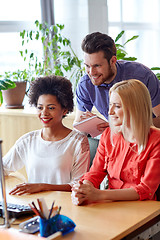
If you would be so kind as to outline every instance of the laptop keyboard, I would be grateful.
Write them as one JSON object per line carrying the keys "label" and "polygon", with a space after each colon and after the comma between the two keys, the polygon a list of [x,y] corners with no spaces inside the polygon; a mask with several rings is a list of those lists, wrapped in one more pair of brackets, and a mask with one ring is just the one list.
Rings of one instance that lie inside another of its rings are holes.
{"label": "laptop keyboard", "polygon": [[[25,215],[34,215],[34,213],[30,207],[26,205],[22,205],[10,203],[7,203],[7,208],[9,216],[9,218],[18,218]],[[3,208],[2,203],[0,200],[0,217],[2,217],[2,210]]]}

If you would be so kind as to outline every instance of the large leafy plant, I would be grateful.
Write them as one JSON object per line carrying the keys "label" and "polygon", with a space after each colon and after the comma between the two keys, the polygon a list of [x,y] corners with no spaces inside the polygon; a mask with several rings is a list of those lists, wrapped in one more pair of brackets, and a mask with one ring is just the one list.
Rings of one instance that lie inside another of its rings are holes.
{"label": "large leafy plant", "polygon": [[[16,87],[15,81],[29,81],[27,82],[33,81],[36,77],[52,74],[63,76],[67,75],[73,84],[74,90],[75,90],[77,84],[80,78],[84,73],[84,68],[82,65],[83,60],[80,60],[77,56],[71,45],[71,41],[62,34],[65,25],[58,24],[49,26],[47,23],[41,23],[36,20],[35,23],[35,30],[28,31],[24,30],[20,32],[20,36],[22,40],[22,49],[19,51],[21,56],[26,64],[26,68],[22,70],[19,69],[16,71],[11,72],[11,71],[6,72],[0,76],[0,103],[3,103],[3,99],[1,90],[5,90]],[[34,49],[30,50],[29,46],[32,41],[41,42],[43,47],[43,54],[41,55],[37,54]]]}
{"label": "large leafy plant", "polygon": [[[71,45],[71,41],[62,34],[65,25],[58,24],[49,26],[47,23],[41,23],[36,20],[35,23],[36,30],[27,31],[23,30],[20,34],[22,41],[22,46],[23,48],[20,53],[24,61],[28,61],[28,68],[31,73],[32,81],[36,76],[53,74],[63,76],[68,75],[68,77],[76,88],[77,83],[84,72],[84,68],[82,66],[82,61],[77,56]],[[31,41],[41,41],[43,48],[43,56],[38,56],[34,50],[29,51],[27,47]]]}

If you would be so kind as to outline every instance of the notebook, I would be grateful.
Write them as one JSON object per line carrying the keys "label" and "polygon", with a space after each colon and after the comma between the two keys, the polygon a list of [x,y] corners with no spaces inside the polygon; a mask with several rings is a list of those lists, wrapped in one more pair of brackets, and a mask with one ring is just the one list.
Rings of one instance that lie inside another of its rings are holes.
{"label": "notebook", "polygon": [[100,131],[97,129],[97,125],[103,123],[107,123],[107,120],[105,120],[96,115],[93,116],[82,121],[78,122],[74,124],[73,125],[74,128],[78,130],[87,134],[89,134],[93,137],[95,137],[101,134],[104,131]]}

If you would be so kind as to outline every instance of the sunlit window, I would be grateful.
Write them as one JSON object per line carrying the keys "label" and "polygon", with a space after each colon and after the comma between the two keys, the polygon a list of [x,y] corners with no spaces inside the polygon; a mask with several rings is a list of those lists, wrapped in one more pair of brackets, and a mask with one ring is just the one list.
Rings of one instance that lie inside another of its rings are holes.
{"label": "sunlit window", "polygon": [[[0,73],[4,72],[5,71],[10,71],[24,68],[25,64],[23,60],[20,55],[19,51],[21,50],[21,39],[19,35],[20,31],[24,29],[32,29],[34,26],[34,22],[37,18],[40,22],[41,20],[41,15],[40,0],[5,0],[0,0],[0,37],[1,41],[0,48]],[[36,44],[34,47],[38,52],[40,48],[41,50],[41,46]]]}
{"label": "sunlit window", "polygon": [[160,1],[158,0],[115,0],[107,0],[108,5],[109,35],[115,38],[121,30],[125,30],[125,34],[123,39],[123,43],[134,35],[139,35],[139,38],[130,43],[126,46],[126,50],[129,54],[131,56],[137,57],[137,61],[141,62],[149,67],[159,66],[159,62],[160,50],[159,46],[160,38]]}

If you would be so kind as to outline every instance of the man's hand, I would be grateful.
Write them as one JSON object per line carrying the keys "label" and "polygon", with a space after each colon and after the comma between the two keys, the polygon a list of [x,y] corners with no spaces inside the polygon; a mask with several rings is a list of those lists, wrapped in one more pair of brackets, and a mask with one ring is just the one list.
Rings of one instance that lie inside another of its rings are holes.
{"label": "man's hand", "polygon": [[[77,109],[76,112],[76,117],[74,123],[79,122],[91,117],[97,115],[95,114],[94,114],[89,111],[83,112]],[[98,134],[101,134],[109,125],[109,123],[107,122],[105,123],[98,124],[97,126],[96,126],[100,133]]]}
{"label": "man's hand", "polygon": [[80,117],[80,121],[84,120],[93,116],[94,116],[96,115],[88,111],[85,112],[83,112],[83,113]]}
{"label": "man's hand", "polygon": [[97,129],[101,132],[103,132],[109,125],[109,123],[107,121],[106,123],[102,123],[97,125]]}

